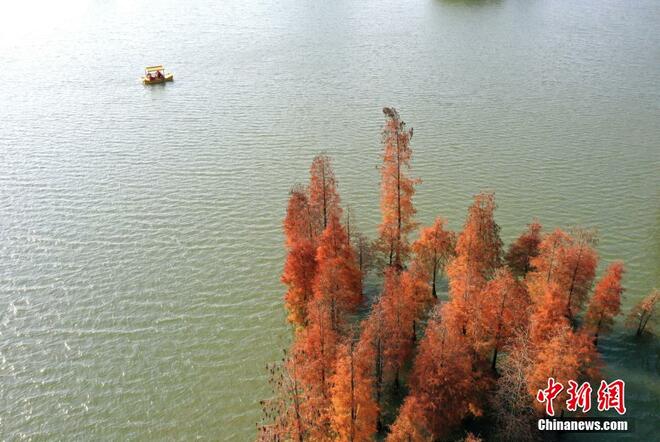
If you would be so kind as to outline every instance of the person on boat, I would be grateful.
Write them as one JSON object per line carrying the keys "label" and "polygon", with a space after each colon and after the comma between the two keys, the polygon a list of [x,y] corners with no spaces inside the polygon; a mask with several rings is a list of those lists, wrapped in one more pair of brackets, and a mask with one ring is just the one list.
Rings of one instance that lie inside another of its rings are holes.
{"label": "person on boat", "polygon": [[161,71],[157,71],[157,77],[160,79],[164,78],[163,77],[163,75]]}
{"label": "person on boat", "polygon": [[147,79],[150,81],[152,81],[154,78],[151,73],[147,73]]}

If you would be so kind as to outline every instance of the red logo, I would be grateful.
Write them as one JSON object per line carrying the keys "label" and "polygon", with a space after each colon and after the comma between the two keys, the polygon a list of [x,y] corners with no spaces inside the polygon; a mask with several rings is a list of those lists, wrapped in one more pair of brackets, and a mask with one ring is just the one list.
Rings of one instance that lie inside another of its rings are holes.
{"label": "red logo", "polygon": [[553,400],[557,397],[564,387],[561,383],[556,383],[554,378],[550,377],[548,380],[548,386],[546,389],[538,391],[536,398],[540,403],[545,403],[546,413],[551,416],[554,416]]}
{"label": "red logo", "polygon": [[[602,411],[615,410],[621,415],[625,414],[626,410],[625,405],[625,381],[618,379],[610,383],[601,380],[600,386],[597,392],[597,410]],[[578,411],[578,409],[586,413],[591,409],[592,403],[591,397],[593,390],[589,383],[585,382],[580,385],[575,380],[568,380],[569,388],[565,391],[568,395],[566,402],[566,407],[568,411]],[[547,388],[537,391],[536,400],[544,404],[546,413],[550,416],[555,416],[553,401],[564,390],[564,386],[550,376]]]}
{"label": "red logo", "polygon": [[591,398],[592,388],[588,382],[584,382],[579,388],[577,382],[569,379],[569,387],[567,391],[569,398],[566,402],[568,411],[576,411],[578,407],[585,413],[591,409]]}
{"label": "red logo", "polygon": [[621,415],[625,414],[626,410],[625,405],[625,399],[624,395],[625,391],[625,382],[619,379],[618,379],[608,384],[603,379],[597,392],[598,400],[598,411],[606,411],[613,408]]}

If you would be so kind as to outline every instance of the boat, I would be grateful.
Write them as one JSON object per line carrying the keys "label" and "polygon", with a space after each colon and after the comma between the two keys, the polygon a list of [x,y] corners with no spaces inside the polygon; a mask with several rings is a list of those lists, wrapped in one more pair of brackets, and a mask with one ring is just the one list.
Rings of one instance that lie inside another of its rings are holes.
{"label": "boat", "polygon": [[145,68],[145,74],[142,78],[143,84],[155,84],[164,83],[169,81],[173,81],[173,73],[164,73],[164,68],[161,64],[156,66],[149,66]]}

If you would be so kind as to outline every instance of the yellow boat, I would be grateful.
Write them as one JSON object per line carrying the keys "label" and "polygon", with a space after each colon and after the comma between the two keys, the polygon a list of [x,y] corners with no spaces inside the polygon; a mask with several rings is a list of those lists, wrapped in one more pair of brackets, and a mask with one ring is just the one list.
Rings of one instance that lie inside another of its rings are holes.
{"label": "yellow boat", "polygon": [[143,84],[157,84],[166,82],[173,81],[173,73],[164,73],[164,68],[161,64],[156,66],[150,66],[145,68],[145,74],[142,78]]}

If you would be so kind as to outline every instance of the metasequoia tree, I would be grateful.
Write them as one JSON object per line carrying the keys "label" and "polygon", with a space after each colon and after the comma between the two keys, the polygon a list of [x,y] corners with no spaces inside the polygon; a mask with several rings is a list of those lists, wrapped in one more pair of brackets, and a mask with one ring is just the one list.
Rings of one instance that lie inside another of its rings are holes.
{"label": "metasequoia tree", "polygon": [[333,216],[340,220],[342,213],[334,172],[331,166],[331,162],[329,157],[325,155],[317,155],[313,160],[310,170],[309,199],[310,210],[315,234],[319,236],[326,227]]}
{"label": "metasequoia tree", "polygon": [[[565,325],[554,334],[552,338],[537,345],[532,364],[529,370],[527,378],[528,390],[532,397],[536,397],[539,390],[545,389],[548,385],[548,378],[552,377],[557,382],[567,387],[569,379],[580,383],[594,378],[599,375],[600,360],[595,346],[590,336],[585,333],[573,331],[570,326]],[[565,410],[567,395],[566,387],[554,401],[554,409],[560,411]],[[540,412],[544,406],[540,401],[535,401],[535,405]]]}
{"label": "metasequoia tree", "polygon": [[626,320],[626,324],[628,327],[636,329],[636,336],[641,336],[648,327],[650,329],[654,324],[656,313],[656,305],[660,299],[660,290],[655,289],[632,308]]}
{"label": "metasequoia tree", "polygon": [[[383,290],[379,299],[374,305],[368,317],[364,320],[364,324],[358,345],[360,353],[370,362],[369,366],[374,380],[374,394],[379,410],[383,410],[386,405],[386,386],[391,385],[398,385],[400,370],[412,354],[414,335],[415,304],[409,300],[401,286],[403,277],[396,269],[390,268],[385,270],[385,278]],[[377,419],[378,429],[382,428],[382,422],[380,412]]]}
{"label": "metasequoia tree", "polygon": [[410,384],[410,393],[393,427],[391,440],[407,440],[401,437],[402,433],[408,432],[421,436],[416,440],[438,439],[446,435],[461,422],[463,418],[474,412],[475,378],[469,353],[465,351],[465,338],[459,334],[448,332],[439,315],[434,314],[427,327],[425,337],[421,340],[418,353],[415,359]]}
{"label": "metasequoia tree", "polygon": [[421,397],[412,395],[408,395],[400,408],[395,422],[391,427],[386,439],[387,442],[432,442],[434,439],[427,417],[432,415],[434,407],[427,396]]}
{"label": "metasequoia tree", "polygon": [[346,210],[345,221],[344,223],[349,242],[353,248],[357,263],[362,276],[362,280],[364,285],[364,280],[369,272],[374,266],[376,261],[375,256],[373,242],[365,235],[356,228],[354,221],[354,216],[353,211],[349,205]]}
{"label": "metasequoia tree", "polygon": [[261,442],[276,442],[293,441],[302,442],[306,440],[310,424],[309,417],[304,414],[303,404],[307,401],[306,391],[299,379],[299,357],[290,356],[285,352],[281,363],[268,365],[269,382],[273,395],[272,399],[261,401],[262,413],[262,420],[257,426],[257,440]]}
{"label": "metasequoia tree", "polygon": [[472,433],[467,433],[464,439],[463,438],[463,442],[481,442],[484,440],[479,437],[475,435]]}
{"label": "metasequoia tree", "polygon": [[591,232],[583,230],[577,230],[573,236],[575,238],[573,246],[568,249],[562,258],[558,280],[560,285],[566,289],[566,313],[569,319],[573,319],[576,314],[581,311],[588,296],[589,291],[592,287],[598,261],[598,257],[592,246],[595,242],[595,234]]}
{"label": "metasequoia tree", "polygon": [[423,277],[428,281],[431,286],[432,296],[437,299],[437,291],[436,287],[439,274],[444,271],[445,264],[454,256],[455,240],[455,233],[445,229],[445,220],[439,217],[435,221],[433,225],[422,230],[419,239],[413,243],[412,248],[415,255],[415,261]]}
{"label": "metasequoia tree", "polygon": [[362,301],[362,275],[360,271],[352,248],[348,240],[348,235],[336,216],[332,215],[319,240],[316,254],[317,270],[313,286],[315,299],[327,305],[330,311],[331,327],[338,331],[340,323],[344,321],[346,314],[355,311]]}
{"label": "metasequoia tree", "polygon": [[542,227],[539,222],[534,221],[527,226],[527,230],[511,244],[505,256],[505,261],[515,276],[520,277],[524,277],[530,271],[535,270],[530,261],[539,254],[539,246],[541,242],[541,231]]}
{"label": "metasequoia tree", "polygon": [[502,243],[499,234],[499,228],[494,219],[494,211],[496,207],[493,194],[483,193],[474,196],[474,201],[468,210],[468,214],[463,231],[459,236],[456,245],[456,257],[447,265],[447,274],[449,278],[449,284],[450,302],[446,310],[445,319],[455,328],[466,334],[477,313],[475,309],[478,295],[500,264]]}
{"label": "metasequoia tree", "polygon": [[495,371],[498,353],[504,348],[509,346],[516,334],[523,330],[527,329],[529,319],[531,302],[525,287],[512,274],[508,268],[499,269],[494,278],[488,282],[480,295],[481,305],[477,330],[480,334],[474,338],[477,343],[477,349],[485,350],[492,353],[491,367]]}
{"label": "metasequoia tree", "polygon": [[547,290],[547,285],[554,285],[557,290],[557,295],[561,297],[564,305],[563,311],[569,320],[573,319],[582,309],[592,286],[598,261],[597,255],[592,246],[595,242],[595,234],[585,230],[576,230],[573,235],[569,235],[557,228],[555,231],[545,237],[539,246],[539,255],[531,259],[531,263],[535,270],[529,273],[527,279],[527,285],[533,299],[538,296],[542,296]]}
{"label": "metasequoia tree", "polygon": [[407,130],[405,125],[394,108],[384,108],[383,112],[386,116],[386,121],[383,133],[383,143],[384,147],[383,162],[381,169],[381,203],[382,221],[379,227],[379,249],[385,254],[388,265],[401,270],[409,253],[408,235],[416,226],[413,220],[415,212],[412,200],[416,180],[409,177],[411,153],[410,142],[413,133],[412,129]]}
{"label": "metasequoia tree", "polygon": [[385,278],[383,290],[379,303],[381,305],[386,335],[384,350],[384,377],[387,382],[395,382],[398,387],[400,370],[412,354],[414,338],[414,325],[418,308],[415,299],[409,299],[406,295],[415,295],[402,289],[402,282],[403,276],[394,269],[385,270]]}
{"label": "metasequoia tree", "polygon": [[530,336],[531,342],[535,345],[540,345],[553,337],[558,331],[562,330],[566,327],[570,326],[570,322],[566,317],[564,313],[564,303],[561,295],[561,291],[556,284],[546,284],[544,293],[535,300],[533,311],[530,318]]}
{"label": "metasequoia tree", "polygon": [[527,331],[523,330],[513,338],[513,342],[507,356],[501,365],[495,391],[490,404],[495,423],[495,440],[502,441],[511,441],[530,442],[538,439],[537,433],[532,430],[536,422],[534,409],[527,382],[527,376],[533,361],[533,351]]}
{"label": "metasequoia tree", "polygon": [[313,294],[313,282],[316,270],[314,229],[306,189],[297,185],[291,191],[284,223],[285,244],[288,249],[281,281],[288,287],[285,296],[285,305],[288,311],[288,320],[299,327],[306,323],[307,305]]}
{"label": "metasequoia tree", "polygon": [[283,224],[285,236],[285,245],[288,247],[293,247],[302,242],[314,242],[314,227],[309,202],[307,188],[301,185],[297,185],[292,187],[287,207],[287,212]]}
{"label": "metasequoia tree", "polygon": [[377,430],[378,406],[374,397],[374,379],[369,356],[364,348],[357,347],[354,340],[350,339],[339,347],[335,373],[332,379],[332,427],[339,441],[346,442],[352,442],[371,441]]}
{"label": "metasequoia tree", "polygon": [[538,255],[530,258],[530,266],[532,270],[528,272],[525,279],[528,290],[533,300],[543,297],[549,284],[554,283],[557,279],[555,275],[559,264],[560,258],[572,244],[572,238],[562,230],[558,228],[552,232],[544,236],[538,248]]}
{"label": "metasequoia tree", "polygon": [[585,324],[588,329],[594,336],[594,342],[597,346],[599,335],[610,331],[614,322],[614,317],[620,314],[621,297],[624,290],[621,283],[624,271],[623,262],[615,262],[609,266],[604,275],[597,284],[590,302],[585,319]]}
{"label": "metasequoia tree", "polygon": [[428,275],[421,271],[415,262],[409,269],[401,273],[400,282],[400,295],[401,302],[404,302],[410,319],[412,320],[412,338],[414,342],[417,336],[416,331],[416,324],[424,318],[429,310],[438,300],[432,296],[432,292],[429,288]]}
{"label": "metasequoia tree", "polygon": [[333,329],[330,309],[327,304],[314,299],[309,305],[309,324],[296,337],[294,344],[294,355],[298,357],[298,375],[300,383],[307,393],[306,401],[302,406],[304,415],[309,416],[309,424],[307,432],[311,440],[326,440],[330,438],[331,431],[331,381],[336,365],[337,346],[340,338],[337,332]]}
{"label": "metasequoia tree", "polygon": [[[330,159],[320,154],[311,165],[309,187],[296,186],[291,190],[284,222],[286,259],[281,280],[287,287],[285,302],[289,321],[297,325],[292,346],[279,365],[269,367],[273,398],[262,403],[263,417],[258,426],[258,441],[369,441],[384,434],[383,421],[390,422],[389,413],[395,411],[400,393],[408,392],[387,435],[387,441],[431,441],[466,435],[465,430],[458,431],[460,423],[486,414],[495,425],[479,427],[497,440],[531,440],[537,432],[530,431],[550,377],[566,386],[569,380],[581,382],[597,377],[601,363],[596,346],[599,335],[610,331],[621,304],[623,263],[611,263],[596,285],[581,328],[575,319],[582,311],[593,286],[598,259],[594,233],[575,229],[569,234],[559,229],[542,235],[540,223],[533,221],[511,245],[503,258],[499,227],[493,218],[496,206],[493,194],[483,193],[475,195],[460,236],[446,229],[442,218],[420,232],[419,238],[411,245],[407,239],[415,228],[413,199],[416,181],[410,175],[412,129],[408,130],[395,109],[385,108],[384,151],[381,172],[381,222],[374,248],[387,258],[382,290],[368,314],[354,329],[361,329],[357,341],[350,324],[363,301],[362,282],[373,263],[372,243],[356,229],[349,209],[344,220]],[[651,326],[660,294],[656,289],[631,310],[626,323],[640,335]],[[441,305],[437,299],[437,284],[444,271],[449,282],[449,301]],[[553,401],[558,412],[564,413],[567,390]],[[416,325],[429,318],[424,336],[418,343]],[[401,380],[408,382],[404,389],[399,388]],[[467,433],[466,441],[477,437]]]}
{"label": "metasequoia tree", "polygon": [[373,379],[373,394],[379,411],[376,420],[378,432],[382,429],[381,410],[383,409],[385,396],[385,351],[387,334],[382,305],[378,301],[373,307],[369,315],[363,322],[363,327],[358,344],[358,351],[367,363],[368,370]]}

